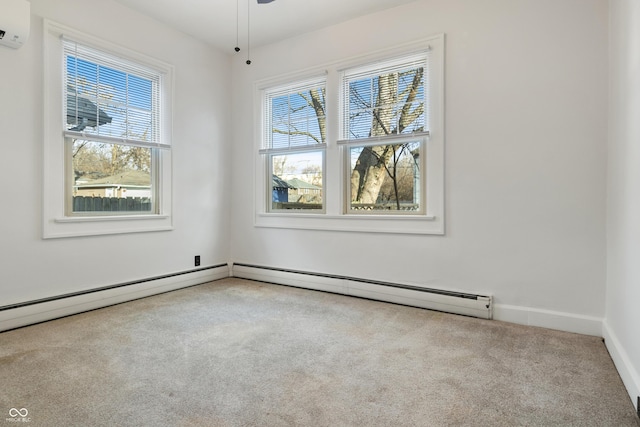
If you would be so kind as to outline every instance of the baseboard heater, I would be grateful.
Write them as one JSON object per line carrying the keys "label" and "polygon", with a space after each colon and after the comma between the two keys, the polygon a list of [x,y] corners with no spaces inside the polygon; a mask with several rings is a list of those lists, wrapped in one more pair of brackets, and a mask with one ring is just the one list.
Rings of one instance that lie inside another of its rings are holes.
{"label": "baseboard heater", "polygon": [[344,276],[261,266],[239,263],[233,263],[231,271],[231,276],[235,277],[341,294],[417,307],[487,319],[493,319],[493,305],[491,296],[473,294],[394,283]]}
{"label": "baseboard heater", "polygon": [[229,276],[229,268],[228,263],[210,266],[122,283],[70,293],[63,294],[9,305],[0,306],[0,331],[8,330],[58,318],[141,298],[187,287],[227,277]]}

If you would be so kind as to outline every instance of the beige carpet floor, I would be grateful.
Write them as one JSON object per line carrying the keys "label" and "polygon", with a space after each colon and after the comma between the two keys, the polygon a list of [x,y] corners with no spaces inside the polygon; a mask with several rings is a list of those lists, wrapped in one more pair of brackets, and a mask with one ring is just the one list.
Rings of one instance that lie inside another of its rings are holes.
{"label": "beige carpet floor", "polygon": [[[599,338],[467,317],[313,291],[236,279],[223,280],[11,331],[0,333],[0,425],[61,426],[554,426],[640,426],[633,407],[603,343]],[[28,425],[9,416],[11,408],[28,410]]]}

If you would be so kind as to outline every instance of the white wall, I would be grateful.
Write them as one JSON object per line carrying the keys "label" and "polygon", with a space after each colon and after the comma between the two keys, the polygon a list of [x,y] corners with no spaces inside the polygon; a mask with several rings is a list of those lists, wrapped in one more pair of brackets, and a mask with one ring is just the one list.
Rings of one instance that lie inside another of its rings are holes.
{"label": "white wall", "polygon": [[638,330],[640,322],[640,117],[640,4],[637,0],[610,0],[610,91],[608,185],[607,240],[607,286],[604,334],[612,356],[635,405],[640,394],[640,334]]}
{"label": "white wall", "polygon": [[[603,0],[485,0],[422,0],[384,12],[369,15],[296,38],[252,50],[252,65],[244,65],[245,56],[233,59],[233,224],[232,260],[239,262],[494,294],[497,305],[496,316],[505,320],[563,328],[562,319],[588,323],[585,332],[599,334],[605,293],[605,199],[607,116],[607,2]],[[442,32],[446,34],[446,237],[273,229],[253,227],[252,128],[246,118],[253,108],[252,82],[370,52]]]}
{"label": "white wall", "polygon": [[[229,130],[230,64],[228,56],[217,52],[209,46],[128,9],[110,0],[31,0],[31,37],[19,51],[0,46],[0,139],[3,149],[0,161],[1,202],[0,217],[0,306],[193,269],[193,255],[202,255],[202,267],[228,262],[228,188],[226,184]],[[173,175],[174,231],[107,236],[42,240],[42,143],[43,135],[42,16],[174,65],[175,69]]]}
{"label": "white wall", "polygon": [[[609,12],[606,0],[423,0],[265,47],[252,49],[252,66],[240,55],[231,62],[226,55],[110,0],[32,0],[32,33],[27,45],[17,50],[0,47],[0,142],[4,150],[0,160],[0,306],[187,270],[193,267],[193,255],[200,254],[204,266],[231,261],[494,294],[497,318],[562,328],[572,322],[595,323],[605,316],[603,335],[632,397],[640,394],[640,344],[635,326],[640,325],[640,268],[637,263],[640,241],[640,167],[640,121],[640,27],[640,6],[636,0],[612,0]],[[388,47],[441,32],[447,35],[446,86],[446,190],[447,232],[444,237],[270,229],[253,227],[253,130],[246,118],[253,110],[253,82]],[[167,232],[42,240],[42,16],[175,65],[173,177],[174,181],[174,230]],[[607,39],[610,26],[611,62],[607,70]],[[607,177],[607,112],[610,121]],[[610,75],[610,109],[607,98],[607,71]],[[232,200],[233,218],[229,218],[228,200]]]}

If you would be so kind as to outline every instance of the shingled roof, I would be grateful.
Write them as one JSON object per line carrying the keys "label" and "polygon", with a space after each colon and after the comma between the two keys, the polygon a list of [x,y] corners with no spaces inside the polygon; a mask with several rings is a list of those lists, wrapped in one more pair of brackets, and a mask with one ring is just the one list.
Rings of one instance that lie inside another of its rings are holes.
{"label": "shingled roof", "polygon": [[149,172],[134,170],[126,171],[113,175],[97,179],[84,182],[77,187],[95,187],[97,186],[102,187],[112,185],[112,186],[137,187],[149,187],[151,184],[151,177]]}
{"label": "shingled roof", "polygon": [[75,89],[71,85],[67,85],[67,116],[66,120],[68,125],[76,125],[69,130],[77,131],[81,131],[88,127],[95,127],[109,123],[113,120],[108,114],[101,109],[94,103],[88,99],[77,96]]}
{"label": "shingled roof", "polygon": [[278,189],[294,189],[297,188],[293,186],[288,183],[281,178],[274,174],[273,176],[272,174],[272,187]]}
{"label": "shingled roof", "polygon": [[321,190],[321,187],[319,187],[310,183],[304,181],[297,178],[294,178],[286,182],[293,188],[300,189]]}

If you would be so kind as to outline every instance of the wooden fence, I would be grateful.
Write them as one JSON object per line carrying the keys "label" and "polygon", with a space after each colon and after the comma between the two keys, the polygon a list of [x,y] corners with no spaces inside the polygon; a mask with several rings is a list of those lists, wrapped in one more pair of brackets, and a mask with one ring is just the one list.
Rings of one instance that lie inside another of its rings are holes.
{"label": "wooden fence", "polygon": [[323,208],[322,204],[312,203],[285,202],[272,202],[272,209],[277,210],[320,210]]}
{"label": "wooden fence", "polygon": [[419,210],[419,205],[411,203],[400,203],[400,210],[395,203],[364,204],[360,204],[352,203],[350,209],[356,211],[376,211],[380,210],[395,211],[399,210],[402,211],[415,211]]}
{"label": "wooden fence", "polygon": [[116,211],[121,212],[137,212],[141,211],[151,212],[152,206],[151,199],[147,197],[129,197],[125,198],[109,197],[97,197],[73,196],[73,212],[112,212]]}
{"label": "wooden fence", "polygon": [[[322,204],[313,203],[281,202],[272,202],[272,209],[277,210],[320,210],[323,208]],[[388,211],[398,211],[396,203],[363,204],[352,203],[350,209],[353,211],[379,211],[383,210]],[[399,211],[419,211],[419,205],[411,203],[401,203]]]}

